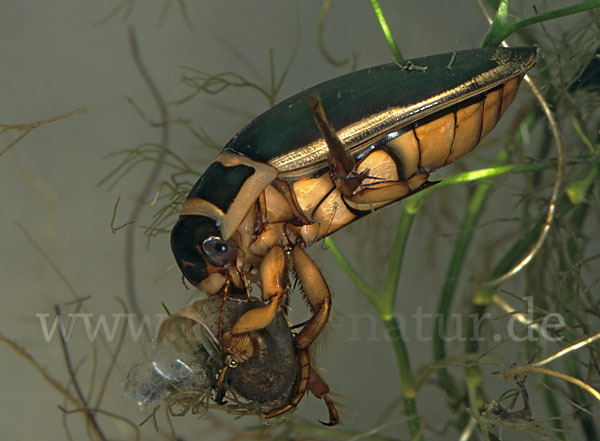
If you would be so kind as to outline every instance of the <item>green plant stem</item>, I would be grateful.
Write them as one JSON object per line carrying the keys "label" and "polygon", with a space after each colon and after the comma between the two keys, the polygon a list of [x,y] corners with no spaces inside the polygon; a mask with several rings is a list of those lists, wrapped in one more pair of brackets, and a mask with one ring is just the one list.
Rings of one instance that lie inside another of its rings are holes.
{"label": "green plant stem", "polygon": [[378,289],[367,284],[349,261],[337,246],[331,237],[326,237],[325,242],[334,257],[351,280],[372,305],[382,320],[388,319],[394,316],[396,293],[401,270],[404,253],[414,217],[416,213],[405,208],[399,222],[396,230],[396,234],[389,263],[387,276],[385,285],[383,289]]}
{"label": "green plant stem", "polygon": [[[591,415],[580,410],[575,415],[579,420],[587,441],[599,441],[598,433]],[[580,409],[588,409],[590,405],[579,387],[569,383],[569,389],[571,393],[571,399],[577,404]],[[577,378],[582,378],[578,363],[572,354],[565,358],[565,364],[567,375]],[[573,341],[577,337],[569,332],[565,332],[565,336],[569,341]],[[566,318],[565,322],[569,325],[570,318]]]}
{"label": "green plant stem", "polygon": [[[447,356],[444,335],[445,337],[447,323],[458,280],[466,259],[467,253],[475,231],[475,227],[484,207],[486,199],[494,188],[491,183],[481,183],[476,188],[474,193],[469,202],[459,235],[457,239],[441,293],[436,315],[434,320],[432,348],[434,362],[442,362]],[[446,393],[450,406],[458,412],[457,418],[459,423],[463,428],[468,422],[468,415],[461,405],[462,394],[446,368],[441,368],[438,373],[440,383]],[[481,374],[477,366],[466,369],[466,380],[472,393],[471,406],[482,400],[479,395],[477,386],[481,380]],[[515,141],[499,152],[490,171],[506,171],[505,164],[509,161],[510,153],[516,149],[516,142],[520,141],[520,132],[515,136]],[[467,324],[467,352],[474,353],[477,349],[477,344],[473,342],[479,330],[474,328],[473,320],[469,320]],[[526,127],[531,128],[538,119],[534,114],[530,114],[523,123]],[[473,309],[469,316],[481,317],[481,305],[474,301]]]}
{"label": "green plant stem", "polygon": [[405,414],[408,420],[408,427],[412,440],[423,440],[419,418],[417,414],[416,399],[417,392],[411,368],[410,359],[402,333],[395,316],[395,300],[404,253],[412,224],[417,211],[412,204],[408,203],[404,206],[403,213],[398,224],[384,288],[378,289],[367,284],[357,272],[352,265],[329,236],[325,241],[334,257],[349,277],[365,297],[373,306],[386,328],[395,352],[401,387],[401,394],[403,398]]}
{"label": "green plant stem", "polygon": [[545,386],[543,390],[544,400],[547,409],[552,419],[551,420],[552,426],[555,430],[555,436],[561,440],[565,440],[565,429],[560,417],[561,415],[560,407],[556,399],[556,395],[553,391],[556,387],[553,378],[545,374],[542,378],[542,382]]}
{"label": "green plant stem", "polygon": [[400,380],[405,413],[408,419],[408,427],[412,440],[422,440],[420,421],[417,415],[416,402],[417,391],[414,382],[409,356],[404,339],[395,316],[395,302],[399,279],[405,250],[411,228],[416,212],[411,210],[409,204],[408,209],[405,205],[401,218],[398,223],[392,252],[389,262],[386,284],[381,294],[380,315],[390,337],[395,352]]}
{"label": "green plant stem", "polygon": [[336,244],[331,237],[325,238],[325,243],[329,249],[330,253],[332,254],[349,278],[364,296],[368,299],[378,312],[379,312],[377,304],[373,301],[377,298],[377,291],[374,289],[365,282]]}
{"label": "green plant stem", "polygon": [[384,15],[378,0],[371,0],[371,4],[374,12],[379,22],[379,24],[383,32],[388,45],[391,51],[396,62],[401,63],[403,59],[402,55],[395,41]]}
{"label": "green plant stem", "polygon": [[392,315],[384,319],[382,319],[394,348],[400,380],[405,414],[408,419],[408,425],[412,440],[423,440],[421,432],[420,421],[417,415],[416,404],[416,399],[417,392],[415,388],[411,369],[410,360],[404,339],[397,322],[396,317]]}
{"label": "green plant stem", "polygon": [[[434,321],[433,340],[432,344],[434,361],[438,362],[446,358],[445,335],[447,326],[447,322],[460,273],[464,265],[466,255],[474,233],[474,229],[481,214],[486,200],[493,188],[493,184],[485,183],[477,186],[476,190],[469,203],[466,216],[456,243],[443,287]],[[440,383],[447,393],[453,408],[456,409],[460,393],[451,376],[446,368],[441,368],[438,374]],[[468,423],[468,415],[464,412],[459,412],[459,423],[463,426]],[[508,160],[508,155],[504,149],[498,157],[496,162]]]}
{"label": "green plant stem", "polygon": [[600,0],[590,0],[574,5],[541,13],[513,23],[508,23],[508,0],[502,0],[498,7],[496,16],[481,44],[481,47],[493,47],[497,46],[504,40],[513,33],[521,29],[534,24],[543,22],[565,16],[571,15],[588,10],[600,7]]}
{"label": "green plant stem", "polygon": [[[567,192],[570,201],[574,206],[573,214],[571,217],[571,234],[567,240],[566,252],[566,256],[561,259],[561,269],[566,272],[582,258],[581,253],[584,223],[590,210],[587,202],[574,202],[570,194]],[[594,421],[589,414],[579,411],[577,414],[585,436],[588,441],[598,441],[599,438]],[[569,354],[565,359],[565,367],[568,375],[577,378],[581,378],[580,367],[576,359],[574,354]],[[566,328],[563,334],[567,341],[576,341],[580,338],[571,331],[575,324],[571,313],[568,309],[563,315],[566,324]],[[569,388],[574,402],[582,409],[587,409],[589,405],[580,388],[569,383]],[[571,303],[575,301],[575,297],[572,291],[572,289],[565,289],[564,296],[566,302]],[[569,274],[568,279],[567,286],[572,287],[576,287],[577,283],[573,276]],[[587,186],[583,195],[582,200],[590,196],[592,185]],[[598,164],[592,164],[593,169],[597,170]]]}
{"label": "green plant stem", "polygon": [[507,25],[508,7],[509,0],[501,0],[497,6],[496,11],[496,15],[493,21],[479,47],[495,47],[507,37],[499,38],[505,34]]}
{"label": "green plant stem", "polygon": [[[404,254],[409,235],[416,212],[415,213],[405,206],[397,226],[396,233],[391,255],[389,261],[388,272],[382,298],[382,302],[386,302],[383,306],[383,312],[394,315],[395,307],[396,294],[402,266]],[[381,316],[384,320],[388,318],[384,315]]]}
{"label": "green plant stem", "polygon": [[[482,183],[477,186],[467,208],[467,212],[462,225],[461,232],[458,237],[446,276],[434,321],[432,349],[434,361],[439,362],[446,358],[446,350],[444,337],[446,330],[447,321],[461,271],[464,265],[466,255],[474,233],[474,228],[483,209],[486,200],[493,188],[491,183]],[[460,399],[459,391],[446,368],[439,370],[440,383],[445,390],[451,402],[458,403]],[[502,169],[509,160],[509,153],[515,149],[515,144],[513,143],[498,153],[491,170]],[[524,123],[528,128],[535,123],[536,118],[528,117]],[[463,423],[467,420],[463,417],[459,417]],[[519,140],[519,134],[516,139]]]}
{"label": "green plant stem", "polygon": [[[469,203],[459,236],[457,240],[444,283],[434,322],[433,345],[433,357],[435,361],[440,361],[446,358],[446,351],[444,338],[446,330],[446,324],[453,298],[456,291],[456,287],[474,231],[474,228],[482,212],[485,201],[489,194],[493,190],[493,185],[489,183],[485,183],[477,186],[476,190]],[[508,161],[508,155],[504,149],[495,162]]]}
{"label": "green plant stem", "polygon": [[[536,240],[545,220],[540,220],[521,237],[498,263],[487,278],[493,280],[510,268],[527,252]],[[575,205],[571,202],[567,195],[563,195],[557,205],[556,218],[565,218],[573,209],[577,209],[573,216],[577,231],[582,227],[585,211],[583,204]],[[491,302],[494,291],[490,289],[485,289],[477,293],[474,297],[474,303],[472,313],[477,313],[481,317]],[[587,441],[598,441],[598,435],[593,420],[587,415],[581,415],[581,424]],[[581,378],[578,366],[573,357],[569,356],[565,359],[567,374],[575,378]],[[586,400],[579,388],[570,386],[573,401],[581,407],[585,407]],[[475,333],[470,330],[467,339],[467,352],[477,352],[478,345],[475,339],[471,338]],[[565,338],[569,341],[576,341],[576,337],[567,330],[571,321],[569,314],[563,314],[567,328],[564,332]],[[554,399],[546,400],[546,405],[552,416],[555,411]]]}
{"label": "green plant stem", "polygon": [[[488,277],[488,281],[496,278],[512,267],[531,247],[536,240],[544,223],[545,219],[541,219],[515,242],[509,250],[496,265]],[[556,211],[556,217],[559,218],[564,216],[575,207],[565,194],[559,200]],[[478,305],[487,306],[491,303],[491,298],[495,290],[487,288],[478,292],[474,298],[474,303]]]}
{"label": "green plant stem", "polygon": [[[491,168],[462,173],[445,178],[441,183],[420,192],[405,200],[403,213],[398,223],[385,285],[382,290],[367,284],[330,237],[324,239],[331,253],[354,284],[374,308],[388,329],[389,334],[397,337],[392,340],[397,358],[404,400],[413,400],[412,403],[405,404],[405,410],[414,411],[414,395],[415,388],[411,371],[409,359],[400,330],[394,328],[394,318],[396,293],[406,245],[414,218],[425,200],[434,190],[443,186],[489,178],[506,174],[526,172],[552,167],[553,163],[522,166],[514,165],[504,165],[508,160],[508,151],[502,151]],[[493,187],[490,183],[478,185],[467,212],[468,216],[463,223],[462,233],[458,240],[454,255],[446,279],[434,329],[444,329],[459,275],[472,236],[473,230],[487,196]],[[440,379],[444,388],[456,407],[460,401],[460,392],[445,369],[440,369]],[[434,359],[439,362],[446,357],[445,346],[440,333],[434,332]],[[459,421],[466,423],[468,415],[462,412]],[[416,412],[406,415],[411,418],[418,423]],[[413,427],[411,431],[413,437],[420,433]],[[526,124],[532,124],[533,120],[526,120]]]}

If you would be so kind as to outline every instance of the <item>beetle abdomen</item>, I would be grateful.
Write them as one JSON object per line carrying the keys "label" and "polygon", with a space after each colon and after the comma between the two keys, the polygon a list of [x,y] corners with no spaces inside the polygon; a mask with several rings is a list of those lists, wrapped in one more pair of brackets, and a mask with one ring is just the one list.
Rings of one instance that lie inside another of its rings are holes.
{"label": "beetle abdomen", "polygon": [[453,162],[473,150],[484,136],[486,136],[497,123],[516,95],[517,89],[522,78],[522,74],[489,91],[430,116],[409,126],[398,132],[398,136],[390,140],[386,144],[400,159],[402,166],[402,178],[408,179],[419,170],[429,172]]}

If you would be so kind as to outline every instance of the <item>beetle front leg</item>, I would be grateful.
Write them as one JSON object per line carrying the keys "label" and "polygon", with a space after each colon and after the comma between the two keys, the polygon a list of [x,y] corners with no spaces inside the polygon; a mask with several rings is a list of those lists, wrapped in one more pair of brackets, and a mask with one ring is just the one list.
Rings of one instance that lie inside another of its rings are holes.
{"label": "beetle front leg", "polygon": [[225,333],[223,337],[225,350],[237,361],[246,361],[254,355],[254,345],[249,335],[254,331],[266,328],[272,321],[289,288],[287,273],[285,253],[281,247],[275,246],[269,251],[261,263],[260,272],[262,284],[262,300],[270,302],[265,306],[250,310],[245,313],[238,319],[229,332]]}

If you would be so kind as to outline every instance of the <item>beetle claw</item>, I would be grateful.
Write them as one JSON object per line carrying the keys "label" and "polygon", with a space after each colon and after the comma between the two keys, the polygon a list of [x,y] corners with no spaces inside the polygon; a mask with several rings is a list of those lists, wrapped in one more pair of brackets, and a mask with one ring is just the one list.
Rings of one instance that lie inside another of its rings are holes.
{"label": "beetle claw", "polygon": [[329,414],[329,422],[324,422],[319,420],[320,423],[328,427],[337,425],[339,422],[339,416],[337,410],[333,401],[326,395],[325,394],[322,398],[325,402],[327,406]]}
{"label": "beetle claw", "polygon": [[216,391],[215,402],[220,405],[224,405],[228,402],[223,400],[226,393],[226,390],[224,384],[226,374],[230,366],[231,360],[231,355],[227,355],[225,363],[218,376],[217,381],[215,387]]}
{"label": "beetle claw", "polygon": [[224,387],[222,385],[221,387],[217,392],[215,399],[215,402],[219,405],[223,405],[229,402],[227,401],[225,401],[224,398],[226,392]]}

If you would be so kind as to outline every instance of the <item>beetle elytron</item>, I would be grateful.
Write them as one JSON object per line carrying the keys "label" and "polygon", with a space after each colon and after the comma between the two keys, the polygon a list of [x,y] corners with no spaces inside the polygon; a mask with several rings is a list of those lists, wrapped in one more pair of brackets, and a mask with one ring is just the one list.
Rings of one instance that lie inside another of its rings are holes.
{"label": "beetle elytron", "polygon": [[412,65],[424,67],[417,69],[389,64],[354,72],[323,83],[285,100],[258,117],[232,138],[194,186],[183,205],[179,219],[172,231],[171,244],[176,261],[187,280],[209,295],[248,291],[253,283],[260,287],[265,305],[243,314],[230,330],[219,337],[230,367],[250,359],[258,349],[253,342],[253,332],[266,327],[277,313],[285,310],[289,288],[288,273],[294,271],[313,315],[295,338],[300,375],[296,385],[297,394],[288,405],[265,413],[267,419],[294,409],[307,389],[326,401],[330,414],[330,425],[337,423],[337,414],[326,385],[310,367],[308,348],[325,326],[331,307],[330,292],[320,270],[303,249],[376,209],[415,193],[427,186],[430,172],[454,161],[472,150],[495,125],[515,96],[521,79],[536,62],[535,48],[489,48],[469,50],[415,59]]}

